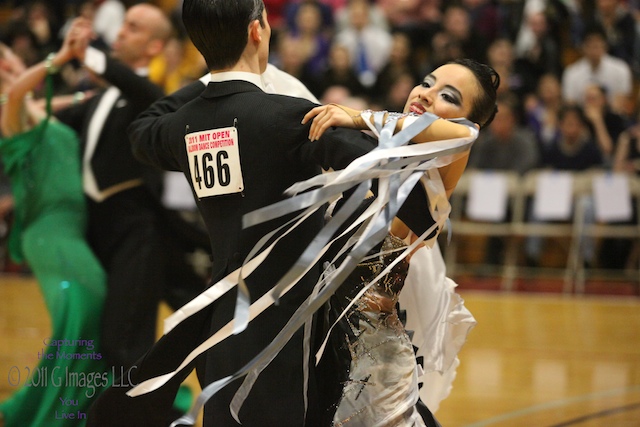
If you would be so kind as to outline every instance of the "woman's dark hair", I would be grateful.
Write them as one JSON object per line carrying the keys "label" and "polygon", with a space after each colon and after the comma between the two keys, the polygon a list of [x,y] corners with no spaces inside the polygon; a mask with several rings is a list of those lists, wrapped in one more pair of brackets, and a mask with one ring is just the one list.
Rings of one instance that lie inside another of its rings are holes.
{"label": "woman's dark hair", "polygon": [[561,107],[558,113],[558,121],[562,121],[567,115],[574,114],[579,120],[588,130],[591,135],[595,134],[594,133],[594,129],[592,124],[585,114],[584,109],[580,105],[574,104],[566,104]]}
{"label": "woman's dark hair", "polygon": [[566,115],[573,113],[585,124],[589,123],[588,122],[583,109],[579,105],[575,104],[564,104],[558,112],[558,119],[559,121],[563,120]]}
{"label": "woman's dark hair", "polygon": [[497,90],[500,84],[500,78],[497,72],[491,67],[487,65],[468,58],[462,58],[453,60],[447,63],[461,65],[469,69],[475,76],[479,84],[481,91],[480,95],[474,100],[472,109],[467,118],[471,121],[480,125],[481,128],[488,126],[493,120],[497,112],[497,106],[496,102],[497,96]]}
{"label": "woman's dark hair", "polygon": [[264,28],[262,14],[265,6],[262,0],[184,0],[182,10],[182,19],[186,30],[193,43],[203,56],[210,70],[227,68],[236,64],[240,58],[248,42],[247,33],[247,28],[252,21],[257,19]]}

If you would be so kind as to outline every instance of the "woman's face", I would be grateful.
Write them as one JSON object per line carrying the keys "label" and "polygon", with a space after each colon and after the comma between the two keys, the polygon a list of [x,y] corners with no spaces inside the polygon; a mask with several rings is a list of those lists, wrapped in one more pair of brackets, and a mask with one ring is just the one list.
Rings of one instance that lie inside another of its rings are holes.
{"label": "woman's face", "polygon": [[466,117],[471,113],[474,101],[481,92],[475,76],[469,69],[462,65],[456,64],[447,64],[438,68],[424,78],[423,82],[411,91],[404,108],[405,113],[412,112],[418,114],[428,112],[446,119]]}

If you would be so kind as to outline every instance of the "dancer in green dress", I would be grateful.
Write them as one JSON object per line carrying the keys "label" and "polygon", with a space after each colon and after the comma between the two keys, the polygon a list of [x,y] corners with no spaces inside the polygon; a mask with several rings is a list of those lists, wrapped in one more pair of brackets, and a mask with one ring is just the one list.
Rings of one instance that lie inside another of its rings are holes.
{"label": "dancer in green dress", "polygon": [[[51,318],[52,331],[50,337],[41,337],[46,348],[38,366],[30,368],[32,379],[21,378],[18,390],[7,400],[0,404],[0,411],[5,427],[49,427],[84,426],[84,415],[92,401],[110,381],[98,345],[100,315],[106,291],[105,272],[85,241],[84,230],[86,221],[85,204],[82,188],[78,138],[73,131],[50,116],[51,82],[50,74],[71,58],[71,46],[66,45],[57,54],[17,75],[6,95],[1,115],[2,135],[0,142],[0,155],[10,178],[15,202],[15,215],[8,246],[12,257],[28,264],[38,282]],[[26,94],[47,78],[47,113],[39,112]],[[7,48],[3,47],[3,66],[17,59]],[[10,67],[2,66],[0,80],[12,79]]]}

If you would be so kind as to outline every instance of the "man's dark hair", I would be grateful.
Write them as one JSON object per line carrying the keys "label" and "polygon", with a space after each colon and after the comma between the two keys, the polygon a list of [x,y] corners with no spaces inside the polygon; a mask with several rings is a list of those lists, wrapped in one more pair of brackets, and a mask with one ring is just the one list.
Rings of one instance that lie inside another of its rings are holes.
{"label": "man's dark hair", "polygon": [[231,67],[237,63],[248,42],[247,29],[252,20],[259,20],[261,25],[265,25],[262,18],[264,4],[262,0],[183,0],[182,19],[186,30],[193,43],[203,56],[210,70],[217,70]]}
{"label": "man's dark hair", "polygon": [[500,78],[497,72],[491,67],[487,65],[468,58],[463,58],[450,61],[449,63],[461,65],[467,68],[473,73],[477,80],[480,88],[480,93],[473,103],[472,110],[467,118],[469,120],[480,125],[481,128],[488,126],[494,118],[497,111],[496,99],[497,97],[497,90],[500,84]]}
{"label": "man's dark hair", "polygon": [[582,38],[583,43],[589,38],[594,37],[598,38],[606,43],[607,41],[607,33],[604,27],[597,23],[590,23],[584,30]]}

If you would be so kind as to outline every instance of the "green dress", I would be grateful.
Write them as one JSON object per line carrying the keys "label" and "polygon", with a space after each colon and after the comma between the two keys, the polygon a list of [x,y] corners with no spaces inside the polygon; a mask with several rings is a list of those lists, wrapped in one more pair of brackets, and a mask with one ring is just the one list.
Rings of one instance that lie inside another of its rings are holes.
{"label": "green dress", "polygon": [[51,427],[82,426],[89,406],[112,377],[107,374],[98,344],[101,313],[106,291],[106,274],[85,240],[86,211],[81,179],[78,139],[72,129],[56,121],[46,119],[31,130],[0,141],[0,154],[11,182],[15,205],[15,217],[9,240],[9,251],[16,261],[26,261],[38,282],[51,318],[52,332],[50,337],[41,337],[49,356],[42,357],[37,367],[20,369],[21,378],[14,376],[12,385],[21,386],[9,399],[0,404],[0,411],[4,417],[5,427]]}

